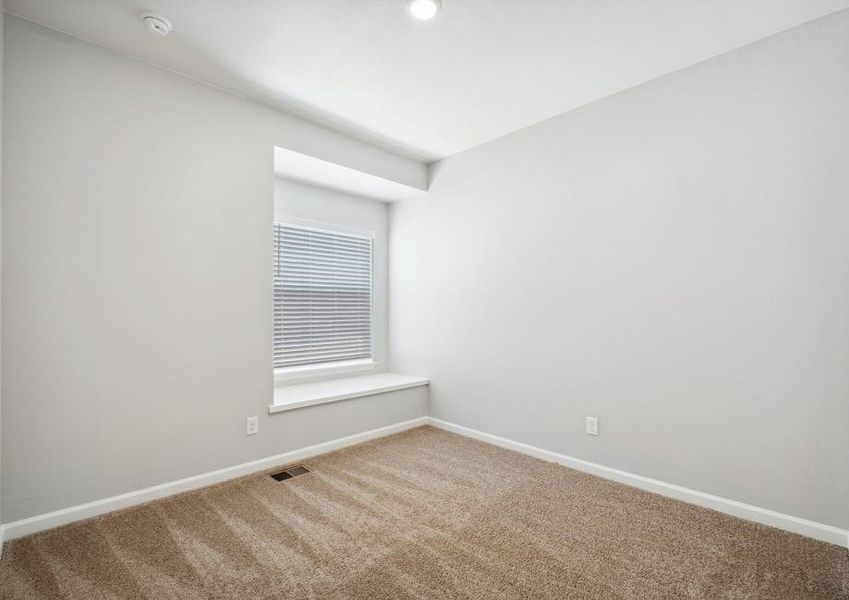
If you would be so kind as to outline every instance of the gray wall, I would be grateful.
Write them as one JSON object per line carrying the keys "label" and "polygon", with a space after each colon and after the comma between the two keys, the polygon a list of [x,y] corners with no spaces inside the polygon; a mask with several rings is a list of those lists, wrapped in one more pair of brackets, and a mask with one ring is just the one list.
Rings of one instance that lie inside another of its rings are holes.
{"label": "gray wall", "polygon": [[[3,198],[3,155],[4,119],[3,100],[4,90],[3,86],[4,78],[5,19],[4,0],[0,0],[0,272],[2,272],[2,220]],[[2,512],[2,416],[3,412],[2,379],[2,345],[0,345],[0,516]],[[2,334],[2,306],[0,306],[0,337]],[[0,300],[2,297],[2,278],[0,278]],[[0,554],[2,554],[2,540],[0,540]]]}
{"label": "gray wall", "polygon": [[[424,415],[427,392],[422,388],[268,416],[267,407],[272,401],[271,328],[272,321],[271,238],[273,211],[273,147],[277,144],[410,184],[425,172],[421,165],[205,86],[9,17],[6,35],[6,171],[3,231],[3,353],[2,520],[10,521],[213,470]],[[245,416],[260,415],[260,435],[245,437]]]}
{"label": "gray wall", "polygon": [[[431,190],[426,200],[393,205],[390,226],[390,351],[394,369],[430,376],[432,416],[586,460],[841,527],[849,526],[849,165],[849,14],[842,12],[654,81],[445,160],[433,167]],[[586,415],[600,417],[600,438],[583,434]]]}

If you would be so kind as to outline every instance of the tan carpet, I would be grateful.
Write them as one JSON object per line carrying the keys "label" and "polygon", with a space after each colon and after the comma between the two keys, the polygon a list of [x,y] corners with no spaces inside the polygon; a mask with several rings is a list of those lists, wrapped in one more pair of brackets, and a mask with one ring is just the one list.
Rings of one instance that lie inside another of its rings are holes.
{"label": "tan carpet", "polygon": [[849,598],[849,551],[658,496],[427,427],[422,428],[305,461],[312,472],[283,482],[255,475],[9,542],[0,563],[2,598],[628,598]]}

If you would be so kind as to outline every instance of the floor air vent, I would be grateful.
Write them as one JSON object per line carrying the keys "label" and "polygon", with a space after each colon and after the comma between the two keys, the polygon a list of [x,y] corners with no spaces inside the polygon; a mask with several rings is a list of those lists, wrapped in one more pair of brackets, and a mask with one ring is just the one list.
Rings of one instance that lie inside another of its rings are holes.
{"label": "floor air vent", "polygon": [[289,468],[285,470],[272,474],[271,473],[271,477],[277,481],[282,481],[310,472],[307,468],[301,465]]}

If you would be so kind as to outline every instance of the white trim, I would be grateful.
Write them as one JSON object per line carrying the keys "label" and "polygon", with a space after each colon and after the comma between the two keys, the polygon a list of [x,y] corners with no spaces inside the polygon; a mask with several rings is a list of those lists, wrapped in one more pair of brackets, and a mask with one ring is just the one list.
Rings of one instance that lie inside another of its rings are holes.
{"label": "white trim", "polygon": [[9,540],[121,509],[228,480],[285,464],[299,461],[322,454],[424,425],[426,417],[420,417],[411,420],[336,439],[285,453],[143,489],[4,524],[5,538]]}
{"label": "white trim", "polygon": [[291,383],[315,380],[337,375],[359,373],[376,370],[377,364],[373,358],[304,365],[275,369],[274,373],[275,385],[287,385]]}
{"label": "white trim", "polygon": [[429,379],[390,373],[377,374],[296,385],[274,387],[274,403],[267,408],[271,414],[312,406],[428,385]]}
{"label": "white trim", "polygon": [[430,417],[426,417],[426,422],[432,426],[527,455],[546,461],[555,463],[651,492],[745,519],[844,547],[849,548],[849,530],[839,528],[710,494],[583,460],[550,451]]}
{"label": "white trim", "polygon": [[820,523],[747,504],[560,454],[430,417],[421,417],[414,419],[341,438],[266,458],[60,510],[0,525],[0,556],[2,556],[2,542],[164,497],[210,485],[277,466],[302,460],[325,453],[427,424],[445,430],[534,457],[700,506],[830,543],[849,548],[849,531]]}
{"label": "white trim", "polygon": [[342,234],[354,236],[374,241],[376,238],[376,232],[372,230],[353,227],[324,221],[320,221],[282,215],[275,215],[275,222],[284,226],[333,234]]}

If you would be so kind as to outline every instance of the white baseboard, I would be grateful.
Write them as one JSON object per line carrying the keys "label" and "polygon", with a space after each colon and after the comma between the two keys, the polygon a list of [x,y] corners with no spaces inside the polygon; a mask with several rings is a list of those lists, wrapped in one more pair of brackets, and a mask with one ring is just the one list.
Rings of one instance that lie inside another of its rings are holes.
{"label": "white baseboard", "polygon": [[383,427],[246,463],[119,495],[3,524],[0,533],[5,534],[5,539],[9,540],[103,514],[183,492],[203,487],[278,466],[298,461],[339,449],[424,425],[427,417],[420,417],[415,419]]}
{"label": "white baseboard", "polygon": [[430,417],[426,417],[426,422],[435,427],[550,462],[552,462],[651,492],[794,533],[849,548],[849,531],[824,524],[766,509],[646,477],[557,453]]}
{"label": "white baseboard", "polygon": [[426,424],[488,443],[665,496],[830,543],[849,548],[849,531],[657,480],[546,450],[430,417],[421,417],[415,419],[341,438],[258,460],[96,501],[0,525],[0,557],[4,540],[9,540],[168,496],[210,485],[278,466],[306,459],[321,454],[417,427]]}

